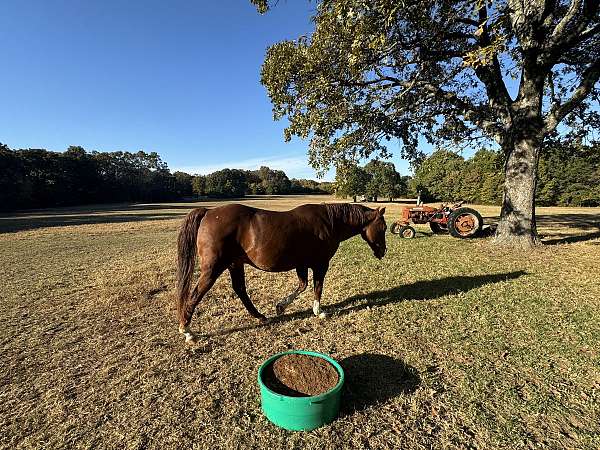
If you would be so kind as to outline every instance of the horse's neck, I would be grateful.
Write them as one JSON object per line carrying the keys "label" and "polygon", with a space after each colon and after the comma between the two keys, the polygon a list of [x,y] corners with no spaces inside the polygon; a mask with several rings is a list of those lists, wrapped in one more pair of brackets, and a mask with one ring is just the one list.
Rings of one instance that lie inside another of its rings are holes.
{"label": "horse's neck", "polygon": [[340,242],[344,241],[348,239],[361,233],[362,229],[362,227],[352,226],[347,224],[343,224],[343,226],[339,228],[338,234],[338,238]]}
{"label": "horse's neck", "polygon": [[360,223],[352,223],[351,218],[346,217],[335,216],[332,221],[332,227],[340,242],[344,241],[348,239],[361,233],[362,230],[366,224]]}

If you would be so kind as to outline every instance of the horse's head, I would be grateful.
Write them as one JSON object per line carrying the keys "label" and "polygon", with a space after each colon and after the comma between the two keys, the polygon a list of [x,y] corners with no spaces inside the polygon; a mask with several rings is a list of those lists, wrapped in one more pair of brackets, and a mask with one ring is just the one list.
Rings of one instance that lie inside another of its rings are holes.
{"label": "horse's head", "polygon": [[361,236],[369,245],[373,251],[374,255],[379,259],[382,259],[385,254],[386,250],[385,236],[387,227],[384,217],[385,207],[369,211],[370,220],[362,230],[361,232]]}

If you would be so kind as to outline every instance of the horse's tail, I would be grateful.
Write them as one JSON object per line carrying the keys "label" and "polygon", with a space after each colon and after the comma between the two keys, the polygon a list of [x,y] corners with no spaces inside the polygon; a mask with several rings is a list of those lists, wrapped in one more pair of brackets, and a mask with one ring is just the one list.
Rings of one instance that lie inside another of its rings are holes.
{"label": "horse's tail", "polygon": [[184,319],[186,301],[189,297],[192,277],[194,271],[197,251],[196,247],[197,235],[201,221],[208,209],[203,207],[192,210],[186,217],[180,229],[178,237],[178,252],[177,275],[177,304],[178,314],[180,321]]}

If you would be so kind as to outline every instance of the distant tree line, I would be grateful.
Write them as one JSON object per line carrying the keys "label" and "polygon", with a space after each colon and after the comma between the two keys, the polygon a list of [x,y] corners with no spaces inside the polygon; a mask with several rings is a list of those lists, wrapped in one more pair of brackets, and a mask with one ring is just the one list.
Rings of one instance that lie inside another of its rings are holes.
{"label": "distant tree line", "polygon": [[[13,150],[0,143],[0,210],[9,210],[110,202],[154,202],[196,197],[232,198],[263,194],[280,194],[332,193],[355,200],[361,197],[376,201],[421,196],[423,201],[446,201],[463,200],[471,203],[500,204],[502,199],[504,159],[501,153],[481,148],[469,160],[449,150],[437,150],[419,164],[413,176],[401,176],[390,162],[372,160],[363,167],[353,163],[345,162],[337,166],[335,182],[319,182],[312,180],[288,178],[283,171],[262,167],[257,170],[223,169],[207,175],[193,175],[178,171],[171,173],[167,165],[156,152],[89,152],[78,146],[69,147],[65,152],[53,152],[42,149]],[[555,144],[545,149],[540,158],[536,197],[538,205],[581,206],[600,206],[600,146],[562,145]]]}
{"label": "distant tree line", "polygon": [[344,162],[340,164],[336,167],[336,195],[343,197],[352,197],[355,202],[358,196],[371,200],[377,201],[381,198],[386,198],[391,201],[396,198],[405,197],[408,193],[408,186],[409,176],[402,176],[396,171],[393,163],[379,160],[372,160],[363,167],[361,167],[354,163]]}
{"label": "distant tree line", "polygon": [[[487,149],[480,149],[469,160],[452,151],[440,149],[421,161],[412,177],[399,175],[392,163],[374,160],[362,167],[354,163],[342,163],[337,166],[336,177],[336,192],[339,196],[353,198],[355,202],[359,196],[376,201],[379,198],[391,199],[398,198],[416,198],[420,193],[422,201],[429,202],[442,201],[446,202],[462,200],[471,203],[500,205],[502,200],[504,180],[504,158],[502,153]],[[536,204],[543,206],[600,206],[600,145],[588,146],[574,144],[566,145],[556,143],[547,147],[540,158],[537,180]]]}
{"label": "distant tree line", "polygon": [[422,161],[410,182],[410,190],[413,195],[421,194],[421,199],[426,202],[437,201],[452,201],[463,200],[470,203],[491,204],[501,204],[504,178],[503,173],[503,159],[500,153],[485,149],[481,149],[472,157],[466,160],[454,152],[446,150],[438,150]]}
{"label": "distant tree line", "polygon": [[600,143],[593,146],[585,146],[573,144],[568,146],[555,146],[547,149],[540,159],[538,172],[537,203],[544,206],[556,205],[563,206],[600,206]]}
{"label": "distant tree line", "polygon": [[[464,200],[471,203],[492,204],[500,204],[502,200],[504,177],[503,173],[504,159],[501,153],[485,149],[477,151],[474,156],[466,160],[452,151],[442,150],[436,151],[421,163],[409,183],[409,191],[412,196],[420,191],[423,201],[443,201]],[[544,149],[540,157],[536,191],[536,204],[543,206],[600,206],[600,145],[588,146],[576,144],[554,144]]]}
{"label": "distant tree line", "polygon": [[265,194],[269,195],[304,194],[321,194],[333,192],[333,183],[302,179],[288,178],[285,172],[264,166],[257,170],[223,169],[207,175],[196,175],[192,177],[192,191],[194,195],[200,197],[204,196],[226,198],[241,197],[248,194],[257,195]]}
{"label": "distant tree line", "polygon": [[284,172],[263,167],[255,171],[225,169],[206,175],[193,175],[182,172],[171,173],[167,165],[156,152],[88,152],[80,146],[71,146],[64,152],[54,152],[43,149],[12,150],[0,142],[0,210],[10,210],[111,202],[151,202],[175,200],[193,196],[222,197],[242,197],[248,194],[274,194],[327,193],[333,191],[333,184],[325,182],[320,183],[312,180],[289,179]]}
{"label": "distant tree line", "polygon": [[81,147],[70,147],[64,153],[52,152],[41,149],[11,150],[6,146],[0,144],[0,208],[4,210],[105,202],[165,201],[176,198],[178,189],[182,189],[157,153],[136,152],[113,152],[109,153],[87,152]]}

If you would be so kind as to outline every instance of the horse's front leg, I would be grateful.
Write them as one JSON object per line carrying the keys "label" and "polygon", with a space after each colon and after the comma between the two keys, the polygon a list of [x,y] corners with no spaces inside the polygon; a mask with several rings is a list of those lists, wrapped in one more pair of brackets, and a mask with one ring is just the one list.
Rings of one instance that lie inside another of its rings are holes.
{"label": "horse's front leg", "polygon": [[287,306],[293,302],[306,288],[308,284],[308,267],[297,267],[296,270],[299,282],[298,286],[295,291],[286,297],[276,304],[276,311],[277,315],[283,314]]}
{"label": "horse's front leg", "polygon": [[317,268],[313,268],[313,280],[314,294],[313,311],[314,315],[322,319],[326,318],[326,313],[321,311],[321,307],[320,304],[325,276],[328,269],[328,266]]}

